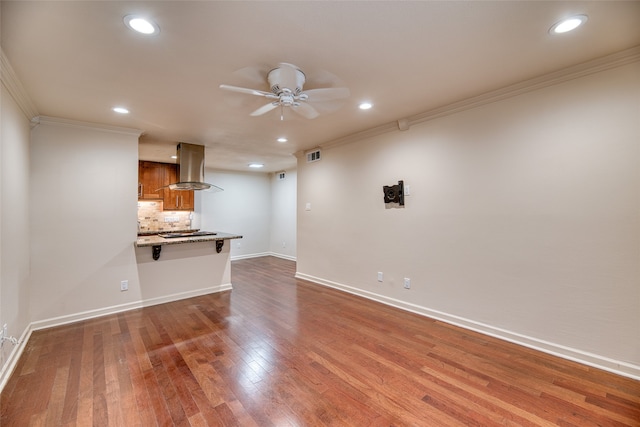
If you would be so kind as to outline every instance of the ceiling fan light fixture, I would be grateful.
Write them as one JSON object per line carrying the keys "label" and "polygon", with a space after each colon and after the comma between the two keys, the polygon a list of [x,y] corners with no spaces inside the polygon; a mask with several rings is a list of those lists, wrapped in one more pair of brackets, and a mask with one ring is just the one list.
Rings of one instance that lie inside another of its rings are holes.
{"label": "ceiling fan light fixture", "polygon": [[560,34],[564,33],[569,32],[577,28],[588,20],[587,15],[576,15],[571,17],[567,18],[556,23],[550,28],[549,33],[553,35],[554,34]]}
{"label": "ceiling fan light fixture", "polygon": [[124,22],[127,27],[139,33],[146,35],[153,35],[159,33],[160,29],[156,23],[146,18],[136,15],[128,15],[124,17]]}

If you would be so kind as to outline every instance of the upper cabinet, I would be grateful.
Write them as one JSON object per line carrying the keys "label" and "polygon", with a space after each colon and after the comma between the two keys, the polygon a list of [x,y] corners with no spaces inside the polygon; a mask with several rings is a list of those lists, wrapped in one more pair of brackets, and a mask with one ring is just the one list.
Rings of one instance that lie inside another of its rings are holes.
{"label": "upper cabinet", "polygon": [[173,191],[165,187],[178,181],[177,165],[173,164],[143,161],[139,161],[139,172],[138,195],[138,200],[163,200],[163,210],[181,210],[194,211],[194,190],[179,190]]}
{"label": "upper cabinet", "polygon": [[163,191],[162,187],[165,185],[165,164],[145,161],[139,161],[139,168],[138,197],[140,200],[159,199],[163,199]]}
{"label": "upper cabinet", "polygon": [[[167,188],[164,189],[163,206],[163,210],[183,210],[194,211],[194,190],[171,190]],[[176,164],[166,164],[165,174],[168,184],[178,182],[178,173]]]}

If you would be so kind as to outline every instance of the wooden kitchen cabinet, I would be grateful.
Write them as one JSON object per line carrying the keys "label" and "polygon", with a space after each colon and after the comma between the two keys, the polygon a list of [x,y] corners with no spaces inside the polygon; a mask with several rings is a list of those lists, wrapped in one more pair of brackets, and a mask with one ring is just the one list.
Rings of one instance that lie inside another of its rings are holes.
{"label": "wooden kitchen cabinet", "polygon": [[145,161],[139,161],[138,200],[146,200],[163,199],[163,189],[160,188],[167,184],[165,184],[165,164],[161,163]]}
{"label": "wooden kitchen cabinet", "polygon": [[145,161],[139,161],[139,172],[138,195],[138,200],[163,200],[163,210],[179,210],[194,211],[194,190],[171,190],[165,186],[178,182],[178,166],[174,164]]}
{"label": "wooden kitchen cabinet", "polygon": [[[194,190],[170,190],[167,188],[164,189],[163,206],[163,210],[181,210],[194,211]],[[165,176],[167,180],[167,185],[170,183],[174,183],[178,181],[177,165],[173,164],[165,164]]]}

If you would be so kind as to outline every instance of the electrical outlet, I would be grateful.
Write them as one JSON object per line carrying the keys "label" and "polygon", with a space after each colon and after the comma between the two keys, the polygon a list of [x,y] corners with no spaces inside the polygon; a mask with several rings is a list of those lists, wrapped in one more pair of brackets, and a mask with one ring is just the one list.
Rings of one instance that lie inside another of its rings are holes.
{"label": "electrical outlet", "polygon": [[383,272],[378,272],[377,274],[377,278],[378,282],[383,282]]}
{"label": "electrical outlet", "polygon": [[122,280],[120,286],[120,290],[123,291],[128,291],[128,280]]}
{"label": "electrical outlet", "polygon": [[404,278],[404,288],[406,289],[410,289],[411,287],[411,279],[409,278]]}

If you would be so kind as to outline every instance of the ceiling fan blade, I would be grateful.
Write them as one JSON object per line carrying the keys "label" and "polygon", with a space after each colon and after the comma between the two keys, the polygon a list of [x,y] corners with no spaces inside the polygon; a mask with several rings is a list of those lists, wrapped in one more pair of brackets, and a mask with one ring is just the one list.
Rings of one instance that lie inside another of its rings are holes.
{"label": "ceiling fan blade", "polygon": [[316,102],[310,103],[315,110],[321,115],[328,114],[336,111],[340,109],[344,104],[344,100],[331,100],[333,101],[328,101]]}
{"label": "ceiling fan blade", "polygon": [[310,105],[302,101],[299,105],[290,107],[294,110],[294,111],[308,119],[313,119],[319,116],[319,114],[317,110]]}
{"label": "ceiling fan blade", "polygon": [[342,99],[346,98],[350,96],[350,92],[348,88],[341,87],[343,88],[328,88],[312,89],[302,92],[308,96],[308,100],[312,102],[317,101],[326,101],[338,99]]}
{"label": "ceiling fan blade", "polygon": [[233,74],[239,77],[246,82],[250,82],[251,86],[266,85],[268,72],[272,67],[264,65],[257,65],[255,66],[250,66],[246,67],[236,70]]}
{"label": "ceiling fan blade", "polygon": [[261,96],[269,96],[269,95],[273,96],[272,92],[267,92],[254,89],[245,88],[234,86],[222,84],[218,87],[221,89],[236,92],[254,95]]}
{"label": "ceiling fan blade", "polygon": [[273,102],[266,104],[257,109],[250,114],[252,116],[258,116],[266,113],[274,109],[278,106],[278,102]]}

